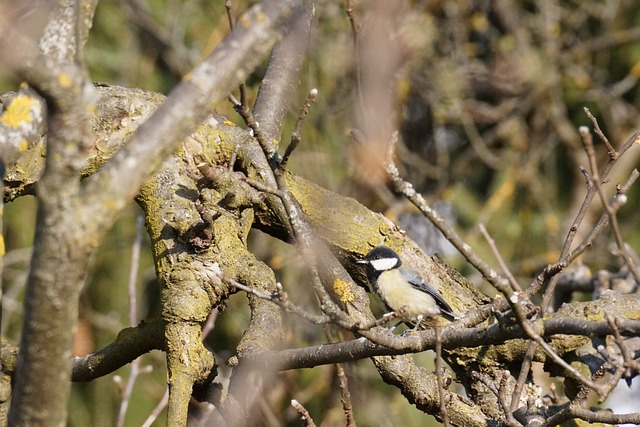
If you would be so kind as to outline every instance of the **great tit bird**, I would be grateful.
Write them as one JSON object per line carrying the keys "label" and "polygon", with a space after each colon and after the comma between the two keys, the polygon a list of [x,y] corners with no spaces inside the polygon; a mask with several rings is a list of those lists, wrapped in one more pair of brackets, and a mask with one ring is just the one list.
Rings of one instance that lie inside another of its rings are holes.
{"label": "great tit bird", "polygon": [[[425,317],[440,314],[449,321],[453,321],[458,318],[448,304],[438,292],[425,282],[423,278],[415,271],[406,267],[402,267],[402,263],[397,253],[388,247],[384,246],[378,246],[371,250],[364,259],[356,261],[360,264],[366,264],[366,271],[371,290],[386,311],[398,313],[405,322],[414,325],[413,330],[417,329]],[[400,312],[404,306],[404,312]]]}

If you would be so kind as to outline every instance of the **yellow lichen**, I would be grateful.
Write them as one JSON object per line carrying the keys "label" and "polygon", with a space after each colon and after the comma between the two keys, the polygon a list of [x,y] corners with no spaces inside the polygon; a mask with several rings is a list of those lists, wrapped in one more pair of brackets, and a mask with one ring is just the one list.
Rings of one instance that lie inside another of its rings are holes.
{"label": "yellow lichen", "polygon": [[344,304],[351,302],[355,300],[355,296],[350,287],[350,284],[340,279],[336,279],[333,284],[334,291],[338,297],[340,301]]}
{"label": "yellow lichen", "polygon": [[0,122],[6,126],[11,127],[18,127],[27,122],[32,122],[33,118],[31,115],[31,111],[32,106],[37,105],[37,101],[26,95],[22,94],[16,96],[11,102],[0,118]]}
{"label": "yellow lichen", "polygon": [[229,120],[225,120],[224,123],[225,125],[232,126],[236,126],[236,124]]}
{"label": "yellow lichen", "polygon": [[60,72],[58,75],[58,83],[61,87],[66,88],[68,88],[72,86],[73,82],[69,75],[65,72]]}
{"label": "yellow lichen", "polygon": [[249,28],[251,25],[251,21],[247,14],[242,14],[238,20],[243,27],[245,28]]}
{"label": "yellow lichen", "polygon": [[3,236],[0,235],[0,256],[4,256],[5,254],[5,245]]}

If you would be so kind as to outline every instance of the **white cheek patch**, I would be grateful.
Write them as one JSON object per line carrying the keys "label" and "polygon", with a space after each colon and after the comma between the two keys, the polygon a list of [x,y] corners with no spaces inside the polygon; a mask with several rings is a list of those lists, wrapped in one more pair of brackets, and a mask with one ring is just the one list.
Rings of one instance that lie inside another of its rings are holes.
{"label": "white cheek patch", "polygon": [[383,259],[378,259],[370,261],[370,263],[376,271],[385,271],[394,268],[397,264],[397,259],[393,258],[381,258]]}

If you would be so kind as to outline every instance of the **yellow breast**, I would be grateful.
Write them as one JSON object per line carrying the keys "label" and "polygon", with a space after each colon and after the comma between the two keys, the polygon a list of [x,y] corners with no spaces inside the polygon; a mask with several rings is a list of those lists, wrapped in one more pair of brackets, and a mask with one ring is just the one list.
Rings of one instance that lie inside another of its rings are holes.
{"label": "yellow breast", "polygon": [[377,289],[378,296],[385,304],[381,305],[386,309],[390,309],[397,312],[405,306],[407,307],[402,318],[406,320],[414,320],[419,315],[427,316],[433,314],[438,314],[439,310],[435,301],[430,295],[412,286],[406,282],[398,270],[391,270],[384,273],[379,277]]}

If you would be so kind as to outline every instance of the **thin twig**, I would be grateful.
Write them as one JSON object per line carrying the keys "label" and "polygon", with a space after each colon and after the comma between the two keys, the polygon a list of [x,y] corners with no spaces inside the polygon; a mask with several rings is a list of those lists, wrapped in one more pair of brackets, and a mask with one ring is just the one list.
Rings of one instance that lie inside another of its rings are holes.
{"label": "thin twig", "polygon": [[282,290],[282,284],[276,283],[277,291],[271,294],[261,291],[245,285],[231,278],[221,274],[220,279],[227,284],[263,299],[271,301],[287,311],[298,316],[303,319],[313,324],[320,325],[331,323],[333,320],[331,316],[323,315],[315,315],[305,310],[291,302],[288,298],[287,293]]}
{"label": "thin twig", "polygon": [[594,126],[594,131],[606,145],[609,157],[611,160],[615,160],[620,156],[611,144],[600,128],[596,118],[595,118],[587,107],[584,107],[583,110],[591,121]]}
{"label": "thin twig", "polygon": [[[588,211],[594,196],[597,192],[592,178],[587,170],[580,168],[586,179],[587,191],[581,206],[567,234],[558,260],[555,264],[547,266],[542,273],[537,276],[527,289],[527,294],[531,295],[538,292],[545,281],[549,279],[540,307],[540,315],[544,315],[553,298],[558,278],[558,273],[564,269],[588,248],[602,231],[608,222],[608,214],[603,214],[590,232],[577,247],[571,250],[574,238]],[[514,389],[514,398],[510,409],[514,410],[517,404],[530,370],[533,357],[537,347],[536,342],[531,342],[523,360],[518,380]],[[619,158],[631,147],[640,141],[640,132],[635,132],[622,146],[615,156],[610,156],[609,162],[601,169],[601,179],[605,179]],[[618,192],[620,194],[626,193],[637,177],[632,174]],[[593,118],[594,126],[598,129],[597,121]],[[588,110],[584,110],[589,117],[593,117]],[[609,153],[613,152],[610,147]],[[602,135],[603,140],[607,139]]]}
{"label": "thin twig", "polygon": [[364,100],[362,84],[362,74],[360,56],[360,31],[359,24],[357,23],[353,0],[346,0],[346,13],[350,23],[352,32],[353,45],[356,71],[355,75],[356,85],[356,95],[358,100],[359,108],[362,113],[363,117],[366,116],[367,111]]}
{"label": "thin twig", "polygon": [[219,312],[218,308],[213,308],[209,314],[202,328],[202,333],[201,331],[202,339],[203,340],[204,340],[214,328]]}
{"label": "thin twig", "polygon": [[493,379],[488,377],[486,374],[480,372],[474,371],[471,374],[473,379],[481,382],[497,399],[499,396],[499,391]]}
{"label": "thin twig", "polygon": [[553,349],[536,331],[532,324],[527,318],[522,306],[521,301],[517,294],[512,294],[509,299],[516,318],[526,334],[540,346],[554,362],[563,368],[576,380],[600,393],[603,391],[600,386],[580,373],[577,369],[572,366],[559,356]]}
{"label": "thin twig", "polygon": [[355,322],[353,331],[364,331],[372,329],[386,324],[400,317],[402,313],[401,309],[399,312],[391,312],[383,314],[383,316],[370,323],[366,324],[362,324],[359,322]]}
{"label": "thin twig", "polygon": [[[278,167],[274,170],[274,177],[281,193],[281,200],[289,219],[290,225],[294,235],[293,236],[303,258],[309,267],[312,279],[311,283],[319,300],[321,309],[326,313],[330,312],[344,319],[349,317],[333,300],[322,284],[316,263],[316,256],[312,253],[312,249],[314,238],[312,229],[295,198],[287,187],[283,169]],[[266,151],[264,155],[269,155]]]}
{"label": "thin twig", "polygon": [[[240,111],[244,112],[249,111],[248,105],[247,103],[246,86],[244,82],[239,84],[240,101],[236,101],[238,100],[230,94],[228,97],[234,108],[246,121],[245,117]],[[231,31],[233,31],[235,24],[232,14],[232,7],[231,0],[225,0],[225,8],[229,25]]]}
{"label": "thin twig", "polygon": [[135,326],[138,322],[137,303],[137,279],[139,268],[141,247],[143,235],[142,231],[144,223],[144,219],[142,215],[138,215],[136,222],[136,235],[132,246],[131,263],[128,285],[129,300],[130,304],[129,317],[129,322],[131,326]]}
{"label": "thin twig", "polygon": [[498,289],[507,299],[511,306],[517,320],[527,335],[540,346],[557,364],[561,366],[577,380],[582,383],[596,390],[600,393],[602,390],[597,384],[585,377],[576,369],[560,357],[546,342],[536,331],[527,317],[525,307],[529,302],[527,295],[524,293],[514,293],[508,286],[504,286],[500,282]]}
{"label": "thin twig", "polygon": [[510,408],[511,412],[516,410],[520,402],[521,395],[529,375],[533,360],[534,355],[537,348],[537,344],[535,341],[531,341],[523,358],[518,377],[515,384],[511,401]]}
{"label": "thin twig", "polygon": [[510,372],[507,370],[503,370],[498,389],[498,401],[510,425],[517,425],[517,422],[514,417],[510,409],[510,401],[512,397],[508,387],[508,383],[511,376]]}
{"label": "thin twig", "polygon": [[287,147],[279,167],[284,168],[288,162],[289,158],[300,142],[301,138],[300,134],[302,124],[307,116],[318,94],[318,90],[314,88],[315,89],[311,89],[301,109],[293,130],[290,143]]}
{"label": "thin twig", "polygon": [[232,97],[228,97],[234,101],[233,107],[243,119],[248,127],[250,128],[253,136],[258,142],[267,157],[269,161],[276,153],[273,145],[268,140],[266,136],[260,129],[259,125],[247,104],[246,98],[246,94],[243,89],[245,84],[240,84],[240,94],[241,98],[239,102]]}
{"label": "thin twig", "polygon": [[[599,175],[593,142],[589,129],[585,126],[580,126],[579,131],[582,138],[586,153],[588,158],[591,176],[592,181],[599,196],[604,209],[607,214],[609,221],[618,249],[619,253],[637,282],[640,282],[640,273],[634,261],[628,252],[617,220],[616,211],[627,201],[627,197],[618,192],[614,198],[612,204],[609,203],[602,187],[602,182]],[[633,173],[638,174],[637,170],[634,169]]]}
{"label": "thin twig", "polygon": [[[335,366],[340,388],[341,397],[341,401],[347,427],[354,427],[356,426],[353,414],[353,408],[346,375],[340,363],[336,363]],[[326,325],[323,327],[327,340],[331,343],[336,343],[337,340],[334,337],[331,328]]]}
{"label": "thin twig", "polygon": [[[483,384],[490,391],[494,394],[497,399],[501,409],[505,416],[505,421],[508,426],[513,427],[522,427],[522,425],[514,418],[512,413],[509,409],[508,405],[505,404],[504,393],[495,383],[494,379],[483,373],[472,371],[472,377]],[[500,384],[504,385],[505,378],[504,373]]]}
{"label": "thin twig", "polygon": [[[325,310],[327,314],[316,315],[309,312],[296,305],[289,300],[286,292],[284,292],[280,283],[276,283],[276,291],[272,294],[260,291],[240,283],[233,279],[224,275],[220,275],[220,279],[227,284],[263,299],[265,299],[273,302],[288,312],[295,315],[312,324],[319,325],[335,324],[344,329],[359,333],[374,343],[392,348],[396,347],[388,334],[378,334],[380,333],[366,334],[373,328],[384,324],[402,315],[402,309],[397,313],[388,313],[371,324],[363,325],[359,322],[354,321],[348,316],[341,311],[337,311]],[[340,310],[334,306],[334,310]]]}
{"label": "thin twig", "polygon": [[[588,248],[606,225],[608,221],[606,214],[602,216],[596,225],[582,243],[572,250],[571,249],[573,241],[582,222],[588,211],[596,191],[590,176],[586,170],[582,169],[583,174],[585,174],[587,186],[587,193],[579,210],[569,230],[565,240],[558,260],[556,264],[547,266],[542,274],[538,275],[527,290],[530,295],[538,291],[547,278],[552,278],[563,269],[567,266]],[[622,146],[618,151],[618,155],[616,159],[611,159],[600,171],[601,179],[605,179],[613,167],[624,153],[631,147],[640,142],[640,131],[633,134]],[[541,306],[543,314],[552,301],[557,279],[550,281],[544,294]],[[625,194],[634,181],[629,178],[623,188],[620,194]]]}
{"label": "thin twig", "polygon": [[[536,347],[535,341],[532,341],[529,346],[527,351],[524,356],[520,372],[515,385],[509,407],[507,410],[510,414],[516,410],[520,400],[520,396],[526,382],[533,357],[533,352]],[[522,294],[522,290],[517,282],[509,270],[496,247],[494,241],[488,233],[483,224],[479,224],[480,230],[489,244],[493,252],[506,275],[511,286],[514,292]]]}
{"label": "thin twig", "polygon": [[486,280],[493,286],[497,288],[503,287],[506,283],[506,279],[502,278],[496,271],[492,269],[472,250],[440,215],[428,205],[425,199],[415,190],[411,184],[403,180],[400,176],[399,171],[393,160],[392,154],[400,134],[396,131],[393,136],[388,147],[386,171],[394,185],[396,191],[402,194],[420,210],[444,236],[483,277]]}
{"label": "thin twig", "polygon": [[143,424],[142,427],[151,427],[157,418],[167,405],[169,398],[169,388],[167,388],[164,395],[158,404]]}
{"label": "thin twig", "polygon": [[612,334],[614,337],[614,341],[618,347],[620,355],[614,353],[614,350],[608,346],[601,345],[596,348],[606,363],[602,365],[614,370],[613,374],[603,386],[603,391],[600,396],[601,402],[605,400],[609,395],[617,386],[623,377],[629,384],[631,377],[631,369],[634,368],[635,360],[634,362],[632,354],[622,339],[618,326],[613,317],[607,313],[606,319],[612,330]]}
{"label": "thin twig", "polygon": [[[578,402],[576,398],[564,408],[546,420],[542,427],[550,427],[559,425],[565,421],[573,419],[580,419],[591,423],[616,425],[621,424],[633,424],[640,425],[640,412],[625,414],[615,414],[608,410],[600,410],[593,411],[582,407],[581,405],[586,395],[583,396]],[[579,394],[583,391],[581,390]]]}
{"label": "thin twig", "polygon": [[[144,221],[143,217],[139,215],[136,222],[136,234],[132,247],[130,271],[128,284],[129,304],[130,302],[129,315],[129,321],[131,326],[135,326],[138,322],[137,303],[137,279],[142,240],[142,228]],[[119,410],[116,426],[120,427],[124,426],[126,414],[136,380],[141,371],[140,366],[140,358],[137,358],[131,362],[130,374],[122,394],[122,399]]]}
{"label": "thin twig", "polygon": [[487,241],[499,264],[507,278],[508,282],[511,286],[512,290],[515,292],[521,293],[522,289],[509,269],[497,248],[494,240],[489,234],[487,230],[481,222],[478,226],[486,241]]}
{"label": "thin twig", "polygon": [[300,415],[302,420],[304,421],[306,426],[309,427],[315,427],[315,424],[312,418],[309,413],[304,406],[294,399],[291,400],[291,405],[295,408]]}
{"label": "thin twig", "polygon": [[346,427],[356,427],[353,411],[351,396],[348,387],[348,381],[346,376],[344,370],[340,364],[336,364],[336,372],[339,380],[339,384],[341,393],[341,401],[345,415]]}
{"label": "thin twig", "polygon": [[439,403],[440,415],[442,419],[442,422],[445,427],[449,427],[449,419],[446,407],[444,384],[442,376],[444,372],[442,357],[442,340],[439,323],[434,315],[433,317],[434,322],[435,344],[435,369],[439,399]]}
{"label": "thin twig", "polygon": [[625,369],[626,367],[625,377],[630,380],[631,374],[633,370],[638,371],[640,367],[640,362],[636,361],[633,356],[632,352],[625,343],[620,332],[618,325],[618,317],[613,318],[610,314],[607,313],[606,318],[611,327],[613,331],[614,340],[618,346],[620,350],[621,354],[623,358]]}
{"label": "thin twig", "polygon": [[234,26],[234,20],[232,16],[232,7],[231,0],[226,0],[225,3],[225,7],[229,25],[230,30],[233,30]]}
{"label": "thin twig", "polygon": [[278,197],[282,197],[282,193],[279,189],[275,188],[256,180],[249,178],[244,175],[240,175],[240,179],[245,182],[252,187],[260,191],[267,193],[272,194]]}

